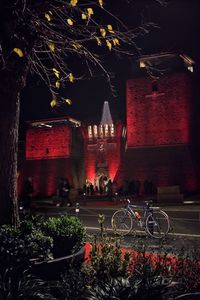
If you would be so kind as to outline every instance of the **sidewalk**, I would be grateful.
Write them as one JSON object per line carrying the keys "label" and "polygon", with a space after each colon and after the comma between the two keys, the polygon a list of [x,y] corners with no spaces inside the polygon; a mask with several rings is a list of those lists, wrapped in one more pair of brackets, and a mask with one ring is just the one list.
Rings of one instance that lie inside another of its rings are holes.
{"label": "sidewalk", "polygon": [[[115,210],[119,209],[124,206],[125,206],[125,201],[121,202],[107,201],[103,200],[93,201],[89,200],[87,201],[83,201],[83,199],[77,199],[73,201],[73,207],[70,207],[70,209],[75,209],[76,203],[78,203],[80,207],[89,209],[98,210]],[[153,206],[159,206],[166,211],[179,211],[196,212],[200,212],[200,201],[190,200],[186,200],[182,203],[154,203]],[[42,208],[42,210],[46,208],[48,210],[63,210],[67,208],[68,207],[63,207],[56,206],[56,205],[53,201],[53,199],[34,199],[33,202],[33,208],[37,210],[41,208]],[[143,201],[136,201],[134,204],[142,205]]]}

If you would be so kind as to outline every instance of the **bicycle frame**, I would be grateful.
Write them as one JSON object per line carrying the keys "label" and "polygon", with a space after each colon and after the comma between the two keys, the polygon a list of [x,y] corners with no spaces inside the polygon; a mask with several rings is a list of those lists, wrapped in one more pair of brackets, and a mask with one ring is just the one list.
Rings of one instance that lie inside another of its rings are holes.
{"label": "bicycle frame", "polygon": [[[130,204],[130,200],[128,199],[127,198],[128,203],[125,208],[131,215],[140,227],[146,229],[145,224],[145,222],[147,218],[149,215],[150,213],[153,217],[153,212],[155,211],[159,211],[161,210],[160,207],[151,207],[149,203],[147,201],[145,206],[136,205]],[[137,213],[136,209],[139,209],[137,208],[142,209],[143,212],[141,217],[140,215],[140,218],[138,218],[136,213]]]}

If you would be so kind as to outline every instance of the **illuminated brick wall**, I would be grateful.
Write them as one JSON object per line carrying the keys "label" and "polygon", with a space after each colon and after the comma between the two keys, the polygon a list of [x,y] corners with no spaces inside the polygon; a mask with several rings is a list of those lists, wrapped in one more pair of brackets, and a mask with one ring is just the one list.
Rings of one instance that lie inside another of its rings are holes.
{"label": "illuminated brick wall", "polygon": [[59,125],[51,128],[28,128],[26,134],[26,152],[25,150],[26,161],[24,161],[20,171],[19,180],[19,194],[21,194],[23,190],[23,185],[27,177],[31,176],[33,178],[34,190],[34,195],[49,196],[55,195],[58,183],[59,177],[67,177],[72,185],[73,183],[73,168],[71,156],[71,149],[72,135],[71,128],[63,125]]}
{"label": "illuminated brick wall", "polygon": [[152,93],[152,82],[150,78],[139,78],[127,81],[127,141],[128,147],[164,145],[185,144],[189,142],[189,133],[190,111],[189,103],[191,102],[191,84],[190,77],[186,74],[181,73],[177,74],[169,74],[162,77],[158,80],[158,93]]}
{"label": "illuminated brick wall", "polygon": [[182,191],[186,192],[186,191],[190,192],[198,190],[199,181],[197,176],[198,172],[194,159],[191,154],[190,149],[187,145],[181,145],[179,146],[154,147],[134,148],[130,148],[126,151],[125,156],[122,162],[118,176],[118,182],[120,183],[124,179],[130,180],[134,179],[135,180],[139,179],[141,183],[141,193],[145,192],[144,191],[143,186],[144,181],[147,179],[152,181],[155,187],[162,186],[179,185]]}
{"label": "illuminated brick wall", "polygon": [[56,190],[58,185],[59,178],[62,177],[68,178],[71,184],[73,184],[72,171],[72,164],[70,159],[60,158],[61,159],[39,160],[28,160],[25,164],[20,175],[20,187],[19,194],[21,194],[23,190],[23,185],[25,181],[29,176],[33,178],[34,194],[36,196],[51,196],[56,194]]}
{"label": "illuminated brick wall", "polygon": [[26,159],[51,159],[65,157],[70,157],[71,137],[71,132],[69,127],[65,126],[56,126],[51,128],[31,128],[27,130],[26,137]]}
{"label": "illuminated brick wall", "polygon": [[138,78],[127,81],[127,145],[128,149],[121,165],[119,177],[127,180],[138,179],[141,181],[141,193],[143,190],[143,183],[145,179],[152,180],[155,186],[179,185],[183,191],[194,191],[199,189],[199,171],[196,166],[196,158],[191,152],[191,109],[193,98],[193,94],[191,78],[187,73],[172,73],[161,77],[157,82],[157,93],[152,92],[152,83],[151,78]]}

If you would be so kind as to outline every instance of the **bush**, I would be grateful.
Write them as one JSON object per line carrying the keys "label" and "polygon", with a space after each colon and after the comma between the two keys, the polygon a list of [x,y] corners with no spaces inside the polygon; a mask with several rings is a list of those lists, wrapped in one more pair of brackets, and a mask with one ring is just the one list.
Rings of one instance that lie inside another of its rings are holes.
{"label": "bush", "polygon": [[81,222],[78,218],[72,216],[68,216],[66,215],[57,218],[55,217],[51,217],[46,220],[43,225],[42,229],[46,235],[51,237],[53,240],[53,254],[54,258],[68,255],[72,254],[76,251],[80,250],[80,249],[83,245],[85,238],[85,230]]}
{"label": "bush", "polygon": [[[23,269],[29,267],[31,263],[31,259],[37,259],[43,260],[49,257],[52,246],[52,238],[45,236],[41,230],[36,228],[32,225],[30,221],[24,221],[21,227],[17,229],[12,226],[8,225],[3,225],[0,229],[0,274],[4,273],[7,268],[18,268]],[[25,230],[25,228],[29,228],[29,230]]]}

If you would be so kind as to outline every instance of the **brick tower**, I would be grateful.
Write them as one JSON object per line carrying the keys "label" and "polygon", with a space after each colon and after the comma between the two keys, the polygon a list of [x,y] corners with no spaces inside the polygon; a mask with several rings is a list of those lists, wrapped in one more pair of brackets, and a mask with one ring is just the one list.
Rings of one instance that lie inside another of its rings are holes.
{"label": "brick tower", "polygon": [[195,142],[192,136],[192,107],[194,102],[193,93],[193,74],[192,74],[194,62],[188,56],[169,53],[142,57],[138,62],[140,68],[135,76],[131,79],[127,81],[126,88],[127,137],[127,150],[121,168],[121,177],[128,179],[139,179],[142,183],[147,179],[152,180],[156,187],[163,186],[179,185],[182,191],[187,192],[191,192],[196,191],[199,187],[199,171],[197,168],[196,159],[191,150]]}

